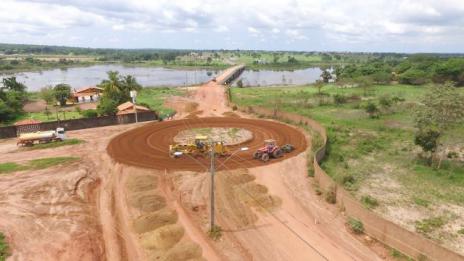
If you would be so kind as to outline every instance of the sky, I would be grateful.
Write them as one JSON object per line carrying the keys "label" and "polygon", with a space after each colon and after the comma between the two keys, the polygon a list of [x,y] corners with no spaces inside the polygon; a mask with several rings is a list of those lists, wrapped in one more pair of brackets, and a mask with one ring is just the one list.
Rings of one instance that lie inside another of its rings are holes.
{"label": "sky", "polygon": [[11,43],[57,45],[100,48],[161,48],[184,49],[239,49],[317,51],[390,52],[428,52],[457,53],[464,52],[464,0],[131,0],[1,0],[0,5],[0,43]]}

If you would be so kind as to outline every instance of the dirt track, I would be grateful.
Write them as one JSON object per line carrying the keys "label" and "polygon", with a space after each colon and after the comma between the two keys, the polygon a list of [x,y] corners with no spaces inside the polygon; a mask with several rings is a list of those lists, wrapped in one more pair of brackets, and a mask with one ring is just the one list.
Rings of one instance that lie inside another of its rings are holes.
{"label": "dirt track", "polygon": [[[307,148],[305,136],[298,130],[290,126],[280,123],[274,121],[225,117],[209,117],[211,118],[188,119],[155,123],[149,124],[142,127],[124,133],[112,139],[108,147],[108,153],[117,161],[123,163],[137,166],[162,170],[190,170],[199,171],[207,169],[209,165],[209,159],[201,157],[194,158],[187,156],[182,156],[182,158],[174,159],[168,156],[169,145],[174,143],[173,139],[180,131],[194,128],[217,127],[234,127],[247,129],[253,133],[254,137],[253,139],[242,144],[231,147],[232,152],[236,150],[241,146],[250,148],[249,150],[237,153],[225,163],[226,169],[247,168],[261,166],[266,164],[258,160],[253,159],[252,155],[255,150],[263,145],[265,139],[274,139],[281,145],[289,143],[294,145],[296,149],[292,152],[279,159],[271,159],[270,163],[277,162],[299,154]],[[219,163],[216,169],[220,170],[224,168],[221,164],[225,159],[219,158]]]}

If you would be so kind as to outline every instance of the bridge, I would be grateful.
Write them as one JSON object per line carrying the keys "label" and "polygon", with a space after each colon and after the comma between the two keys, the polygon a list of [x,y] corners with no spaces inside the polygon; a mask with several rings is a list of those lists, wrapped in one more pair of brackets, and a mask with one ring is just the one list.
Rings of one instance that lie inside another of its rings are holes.
{"label": "bridge", "polygon": [[227,85],[231,83],[241,75],[241,74],[245,69],[245,65],[241,64],[243,65],[238,65],[231,67],[227,69],[220,75],[215,78],[216,83],[222,85]]}

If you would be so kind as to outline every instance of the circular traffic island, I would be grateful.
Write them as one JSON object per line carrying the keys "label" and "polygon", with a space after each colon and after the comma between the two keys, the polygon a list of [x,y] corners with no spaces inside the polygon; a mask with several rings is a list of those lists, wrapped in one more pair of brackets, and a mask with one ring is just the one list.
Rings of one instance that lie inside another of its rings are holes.
{"label": "circular traffic island", "polygon": [[[227,146],[231,152],[231,156],[217,157],[216,169],[221,170],[228,170],[240,168],[250,168],[280,161],[296,155],[306,150],[307,146],[305,135],[294,127],[274,121],[226,117],[211,117],[207,118],[185,119],[172,121],[154,122],[121,134],[112,139],[107,148],[109,155],[117,162],[136,166],[161,170],[180,170],[205,171],[209,170],[210,158],[203,156],[182,155],[176,158],[169,157],[169,146],[185,141],[197,134],[199,130],[217,134],[230,133],[233,138],[240,130],[243,137]],[[289,144],[294,145],[294,150],[277,158],[272,158],[265,163],[258,159],[252,158],[255,151],[264,146],[265,140],[273,139],[278,146]],[[246,151],[240,150],[246,147]]]}

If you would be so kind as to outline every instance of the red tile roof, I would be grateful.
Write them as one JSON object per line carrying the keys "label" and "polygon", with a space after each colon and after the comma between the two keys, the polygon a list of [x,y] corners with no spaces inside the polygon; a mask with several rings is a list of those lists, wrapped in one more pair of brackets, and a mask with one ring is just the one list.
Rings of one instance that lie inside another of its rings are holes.
{"label": "red tile roof", "polygon": [[[122,104],[121,104],[117,107],[118,111],[117,115],[134,113],[134,105],[133,103],[128,101]],[[139,111],[150,111],[150,109],[146,107],[138,105],[135,105],[136,110]]]}

